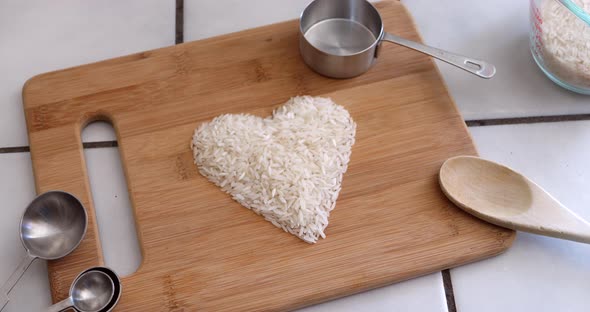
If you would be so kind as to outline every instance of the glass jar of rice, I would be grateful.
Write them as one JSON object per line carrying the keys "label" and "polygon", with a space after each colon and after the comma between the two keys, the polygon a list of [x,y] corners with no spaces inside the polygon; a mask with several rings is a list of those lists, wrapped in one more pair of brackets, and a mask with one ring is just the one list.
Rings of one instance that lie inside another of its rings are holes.
{"label": "glass jar of rice", "polygon": [[567,89],[584,94],[590,94],[590,0],[530,0],[530,48],[534,59],[543,72],[555,83]]}

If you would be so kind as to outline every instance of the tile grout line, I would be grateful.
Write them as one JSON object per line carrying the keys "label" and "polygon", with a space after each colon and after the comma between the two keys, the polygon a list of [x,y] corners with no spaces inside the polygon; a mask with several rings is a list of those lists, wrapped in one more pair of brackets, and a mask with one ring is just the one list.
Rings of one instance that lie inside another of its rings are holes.
{"label": "tile grout line", "polygon": [[[184,42],[184,0],[176,0],[175,7],[175,44],[179,44]],[[114,147],[118,147],[117,141],[100,141],[96,142],[83,142],[83,148],[99,148]],[[0,154],[15,153],[19,153],[30,152],[30,146],[15,146],[13,147],[0,147]]]}
{"label": "tile grout line", "polygon": [[[504,118],[468,120],[464,120],[468,127],[475,127],[501,125],[525,124],[570,121],[590,120],[590,114],[572,114],[570,115],[560,115],[538,116],[526,117]],[[184,43],[184,0],[176,0],[175,7],[175,44]],[[98,142],[93,142],[83,143],[83,148],[91,148],[114,147],[118,146],[117,141],[102,141]],[[18,146],[14,147],[0,147],[0,154],[9,153],[30,152],[29,146]],[[449,276],[449,284],[450,282],[450,274]]]}
{"label": "tile grout line", "polygon": [[[83,148],[88,149],[97,148],[118,147],[118,145],[117,141],[97,141],[95,142],[84,142],[83,144]],[[16,146],[12,147],[0,147],[0,154],[30,152],[30,147],[28,146]]]}
{"label": "tile grout line", "polygon": [[[174,35],[174,44],[184,43],[184,0],[176,0],[175,12]],[[118,147],[117,141],[101,141],[97,142],[86,142],[82,143],[82,148],[93,148],[114,147]],[[0,147],[0,154],[19,153],[27,153],[31,151],[31,148],[28,146],[13,146],[9,147]]]}
{"label": "tile grout line", "polygon": [[524,124],[545,123],[554,122],[575,121],[590,120],[590,114],[571,114],[569,115],[557,115],[539,116],[521,117],[499,118],[487,119],[469,120],[465,120],[466,125],[469,127],[492,126],[497,125],[505,125]]}
{"label": "tile grout line", "polygon": [[175,21],[175,44],[179,44],[184,42],[184,0],[176,0]]}
{"label": "tile grout line", "polygon": [[0,147],[0,154],[13,153],[30,152],[30,150],[29,146],[17,146],[15,147]]}
{"label": "tile grout line", "polygon": [[[469,120],[465,120],[466,125],[469,127],[480,127],[502,125],[530,124],[539,123],[564,122],[590,120],[590,114],[572,114],[568,115],[554,115],[542,116],[520,117],[486,119]],[[83,148],[91,148],[114,147],[118,146],[117,141],[99,141],[95,142],[87,142],[83,143]],[[0,147],[0,154],[7,153],[29,152],[30,150],[29,146],[16,146],[14,147]],[[181,6],[177,6],[177,17],[180,11],[181,17],[183,10],[182,11],[183,0],[177,0],[177,5],[179,2]],[[177,38],[180,31],[180,38],[182,39],[182,26],[179,31],[177,26]]]}
{"label": "tile grout line", "polygon": [[83,143],[83,148],[88,148],[86,149],[95,148],[99,148],[114,147],[118,147],[118,142],[116,141],[98,141],[94,142],[87,142]]}
{"label": "tile grout line", "polygon": [[447,311],[450,312],[455,312],[457,311],[456,306],[454,295],[454,291],[453,289],[451,277],[449,268],[444,270],[440,272],[442,273],[443,284],[447,306]]}

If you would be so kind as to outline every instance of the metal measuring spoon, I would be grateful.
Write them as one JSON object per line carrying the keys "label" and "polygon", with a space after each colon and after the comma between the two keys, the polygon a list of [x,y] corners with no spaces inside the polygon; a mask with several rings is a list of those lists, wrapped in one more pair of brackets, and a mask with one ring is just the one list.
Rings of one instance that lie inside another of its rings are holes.
{"label": "metal measuring spoon", "polygon": [[117,304],[122,294],[122,288],[121,281],[118,275],[112,270],[106,267],[95,267],[88,269],[81,273],[85,273],[89,271],[98,271],[102,272],[106,274],[113,280],[114,286],[114,292],[113,296],[110,301],[100,312],[108,312],[112,310]]}
{"label": "metal measuring spoon", "polygon": [[96,270],[87,270],[79,275],[73,282],[69,292],[70,296],[48,308],[46,312],[55,312],[64,311],[73,308],[81,312],[94,312],[105,311],[104,308],[110,304],[111,300],[115,294],[115,286],[113,280],[106,273]]}
{"label": "metal measuring spoon", "polygon": [[0,311],[4,308],[9,300],[8,295],[34,260],[38,258],[49,260],[53,260],[64,257],[73,251],[81,242],[85,234],[87,226],[87,214],[81,202],[71,194],[60,191],[51,191],[42,194],[35,198],[28,206],[21,220],[20,227],[20,238],[27,252],[25,257],[3,286],[0,296]]}

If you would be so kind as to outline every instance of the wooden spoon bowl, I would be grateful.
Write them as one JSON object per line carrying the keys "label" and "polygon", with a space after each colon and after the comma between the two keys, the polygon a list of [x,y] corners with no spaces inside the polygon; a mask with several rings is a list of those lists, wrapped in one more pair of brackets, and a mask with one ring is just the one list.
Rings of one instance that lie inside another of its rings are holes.
{"label": "wooden spoon bowl", "polygon": [[467,212],[477,217],[494,224],[512,229],[581,242],[590,243],[590,224],[565,207],[539,186],[524,176],[507,167],[494,162],[471,156],[458,156],[447,160],[441,167],[439,177],[440,186],[447,197],[458,206]]}

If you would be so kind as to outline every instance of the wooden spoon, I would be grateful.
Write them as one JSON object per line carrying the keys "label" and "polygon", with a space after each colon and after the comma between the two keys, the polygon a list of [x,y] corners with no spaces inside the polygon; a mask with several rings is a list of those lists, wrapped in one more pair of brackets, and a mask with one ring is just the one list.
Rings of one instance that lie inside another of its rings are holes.
{"label": "wooden spoon", "polygon": [[459,156],[448,159],[441,167],[439,178],[440,186],[447,197],[458,206],[470,214],[489,222],[507,228],[586,243],[590,243],[590,224],[565,207],[539,186],[522,175],[505,166],[476,157],[468,156]]}

